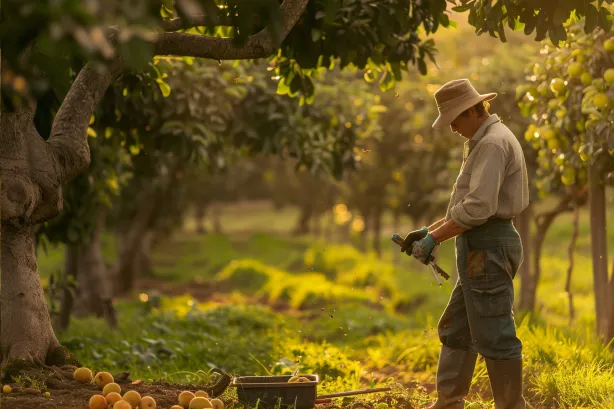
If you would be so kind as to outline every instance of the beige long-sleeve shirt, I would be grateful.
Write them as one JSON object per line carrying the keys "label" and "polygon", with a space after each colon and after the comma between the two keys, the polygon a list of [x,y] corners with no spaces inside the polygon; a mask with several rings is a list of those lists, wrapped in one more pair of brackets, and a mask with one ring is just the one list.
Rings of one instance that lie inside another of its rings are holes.
{"label": "beige long-sleeve shirt", "polygon": [[458,226],[467,229],[483,224],[492,216],[505,219],[510,219],[516,216],[528,206],[529,198],[528,177],[524,155],[520,144],[509,128],[502,123],[497,115],[491,115],[483,124],[471,139],[465,142],[464,157],[463,164],[453,189],[445,220],[453,219]]}

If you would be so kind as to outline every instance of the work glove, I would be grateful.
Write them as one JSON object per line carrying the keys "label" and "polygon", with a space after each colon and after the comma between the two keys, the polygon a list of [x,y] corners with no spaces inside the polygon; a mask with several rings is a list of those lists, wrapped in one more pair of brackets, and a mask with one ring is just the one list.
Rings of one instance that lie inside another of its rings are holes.
{"label": "work glove", "polygon": [[424,238],[414,243],[412,250],[412,256],[424,264],[428,264],[430,260],[433,250],[439,245],[435,241],[431,234],[427,234]]}
{"label": "work glove", "polygon": [[428,233],[428,227],[423,227],[422,229],[414,231],[408,233],[401,247],[401,252],[409,251],[406,253],[411,256],[412,245],[416,242],[426,237]]}

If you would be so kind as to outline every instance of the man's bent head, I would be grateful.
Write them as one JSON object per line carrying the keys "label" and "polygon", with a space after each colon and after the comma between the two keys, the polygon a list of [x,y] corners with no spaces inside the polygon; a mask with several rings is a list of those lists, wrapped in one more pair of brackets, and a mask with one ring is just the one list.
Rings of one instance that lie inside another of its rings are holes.
{"label": "man's bent head", "polygon": [[433,128],[441,129],[450,126],[453,132],[458,133],[469,139],[479,128],[485,118],[488,117],[488,101],[493,99],[498,95],[495,93],[483,94],[479,94],[467,79],[460,79],[451,81],[443,85],[434,95],[439,111],[439,116],[433,124]]}

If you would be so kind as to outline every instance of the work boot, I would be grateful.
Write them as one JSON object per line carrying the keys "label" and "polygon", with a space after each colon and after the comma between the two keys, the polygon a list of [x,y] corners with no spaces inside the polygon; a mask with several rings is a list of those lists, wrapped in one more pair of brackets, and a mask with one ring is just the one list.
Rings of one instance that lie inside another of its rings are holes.
{"label": "work boot", "polygon": [[485,359],[486,364],[495,404],[495,409],[526,409],[526,403],[523,396],[522,379],[522,359],[506,360],[495,360]]}
{"label": "work boot", "polygon": [[429,409],[463,409],[464,405],[465,399],[469,391],[477,358],[477,354],[473,352],[450,348],[446,346],[442,346],[439,359],[437,373],[436,386],[438,395],[437,400]]}

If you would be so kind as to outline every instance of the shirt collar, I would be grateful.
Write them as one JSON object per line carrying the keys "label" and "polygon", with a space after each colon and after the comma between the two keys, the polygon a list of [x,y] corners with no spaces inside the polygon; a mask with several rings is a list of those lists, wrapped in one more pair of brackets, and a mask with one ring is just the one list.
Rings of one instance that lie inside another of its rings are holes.
{"label": "shirt collar", "polygon": [[488,127],[493,124],[500,121],[500,119],[497,114],[493,114],[488,117],[476,132],[469,140],[465,141],[463,152],[463,161],[466,159],[473,149],[482,138],[485,134]]}
{"label": "shirt collar", "polygon": [[488,127],[493,124],[500,121],[500,119],[497,114],[492,114],[487,118],[476,132],[470,139],[472,145],[476,144],[485,134]]}

